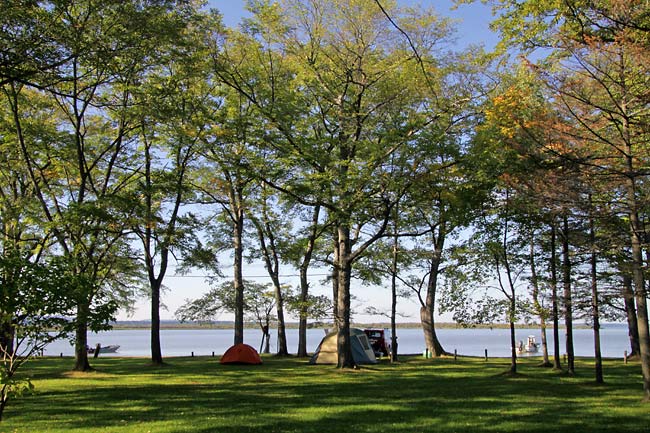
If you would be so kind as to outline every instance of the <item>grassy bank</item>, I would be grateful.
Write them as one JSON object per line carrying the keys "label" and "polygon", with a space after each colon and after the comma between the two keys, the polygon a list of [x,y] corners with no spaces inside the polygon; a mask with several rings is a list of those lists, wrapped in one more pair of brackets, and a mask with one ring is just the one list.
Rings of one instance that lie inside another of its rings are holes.
{"label": "grassy bank", "polygon": [[550,369],[539,368],[535,359],[521,360],[519,377],[503,376],[509,361],[496,359],[488,362],[473,358],[429,360],[413,357],[395,365],[384,363],[352,371],[342,371],[329,366],[309,366],[304,360],[265,358],[263,366],[221,366],[216,358],[170,358],[170,365],[160,368],[147,367],[145,359],[121,358],[101,358],[94,361],[95,373],[73,373],[68,371],[72,364],[72,359],[46,358],[34,360],[25,371],[32,378],[38,393],[11,402],[0,428],[2,433],[53,432],[178,433],[185,432],[254,433],[289,432],[380,432],[403,433],[426,432],[650,432],[650,405],[640,403],[641,389],[640,366],[612,360],[605,364],[606,385],[593,384],[591,363],[585,360],[577,361],[578,376],[570,377]]}

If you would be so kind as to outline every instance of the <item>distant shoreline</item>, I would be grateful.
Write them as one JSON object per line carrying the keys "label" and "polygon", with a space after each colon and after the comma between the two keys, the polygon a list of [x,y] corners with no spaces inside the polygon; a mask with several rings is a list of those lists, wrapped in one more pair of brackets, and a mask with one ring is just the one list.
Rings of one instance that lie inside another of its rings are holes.
{"label": "distant shoreline", "polygon": [[[233,329],[234,322],[182,322],[170,320],[165,320],[161,322],[161,329]],[[465,326],[454,323],[444,322],[435,324],[436,329],[466,329],[470,328],[485,329],[500,329],[509,328],[508,324],[501,323],[493,324],[480,324],[469,326]],[[117,321],[112,324],[112,329],[148,329],[151,325],[151,321]],[[350,326],[357,328],[369,328],[390,329],[390,323],[354,323]],[[309,323],[308,329],[326,329],[335,326],[331,323],[319,322]],[[398,329],[406,329],[421,328],[421,324],[417,322],[410,322],[406,323],[399,323],[396,325]],[[539,329],[539,324],[516,324],[517,329]],[[254,323],[245,323],[245,329],[259,329],[258,325]],[[287,329],[298,329],[298,323],[292,322],[286,324]],[[587,325],[582,324],[573,326],[577,329],[591,328]],[[547,327],[548,331],[552,330],[552,327]],[[605,324],[603,326],[613,325],[611,324]]]}

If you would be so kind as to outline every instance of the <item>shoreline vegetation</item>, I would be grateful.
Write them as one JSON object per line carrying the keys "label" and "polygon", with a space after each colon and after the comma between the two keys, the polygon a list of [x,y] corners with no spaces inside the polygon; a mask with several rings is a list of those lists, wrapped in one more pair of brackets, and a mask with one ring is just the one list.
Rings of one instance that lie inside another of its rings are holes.
{"label": "shoreline vegetation", "polygon": [[[234,325],[233,322],[224,321],[214,322],[183,322],[172,320],[166,320],[161,322],[161,329],[232,329]],[[509,328],[509,324],[504,323],[464,325],[450,322],[444,322],[436,324],[436,329],[504,329]],[[116,321],[111,324],[113,330],[147,329],[151,326],[151,322],[146,320],[139,321],[139,320],[130,321]],[[370,323],[352,323],[350,327],[364,329],[391,329],[390,323],[372,322]],[[330,329],[334,327],[334,323],[322,322],[314,322],[309,325],[309,329]],[[397,329],[417,329],[421,328],[421,324],[417,322],[406,322],[397,324]],[[534,323],[517,324],[517,329],[539,329],[539,325]],[[246,329],[260,329],[256,323],[249,322],[244,324]],[[285,324],[287,329],[298,329],[298,323],[289,322]],[[590,325],[573,325],[577,329],[590,329]],[[601,324],[602,328],[609,324]],[[547,332],[553,331],[549,327]]]}

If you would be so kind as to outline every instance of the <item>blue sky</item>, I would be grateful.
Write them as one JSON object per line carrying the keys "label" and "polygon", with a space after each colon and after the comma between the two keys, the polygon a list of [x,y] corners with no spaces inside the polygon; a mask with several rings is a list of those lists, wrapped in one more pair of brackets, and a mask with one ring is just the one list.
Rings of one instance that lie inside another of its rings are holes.
{"label": "blue sky", "polygon": [[[434,7],[440,15],[452,18],[457,21],[457,31],[456,36],[459,50],[471,44],[481,44],[489,49],[497,43],[497,36],[489,30],[489,23],[492,18],[490,8],[480,2],[460,5],[455,10],[453,0],[398,0],[399,5],[420,5],[424,8]],[[160,312],[163,319],[173,319],[175,310],[182,305],[186,299],[198,298],[210,288],[200,274],[182,277],[173,275],[173,267],[163,283],[170,289],[163,294],[163,302],[167,308]],[[219,10],[223,16],[224,24],[234,28],[246,13],[245,6],[246,0],[209,0],[208,6]],[[363,311],[361,304],[371,304],[380,309],[388,309],[390,298],[389,290],[355,286],[352,293],[358,297],[356,311]],[[117,317],[121,320],[148,320],[150,316],[150,307],[147,298],[137,302],[133,316],[122,313]],[[246,264],[245,278],[264,283],[270,281],[262,264]],[[399,320],[413,322],[419,321],[419,305],[412,301],[402,300],[399,309],[409,316]],[[321,276],[314,276],[311,283],[315,294],[325,294],[331,296],[331,284],[320,284]],[[289,276],[283,279],[283,283],[297,285],[296,271],[286,266],[282,273]],[[366,316],[359,314],[354,318],[359,321],[386,321],[386,318]],[[231,275],[228,265],[229,257],[225,257],[222,263],[224,275]],[[322,275],[325,270],[314,269],[312,273]],[[232,320],[228,315],[224,315],[220,320]],[[442,320],[450,321],[449,317]]]}
{"label": "blue sky", "polygon": [[[463,47],[470,44],[483,44],[488,48],[494,46],[497,41],[497,36],[489,30],[489,24],[492,18],[490,7],[483,4],[478,0],[471,4],[463,4],[454,9],[454,0],[398,0],[398,4],[405,5],[420,5],[425,8],[434,7],[439,15],[449,17],[458,21],[457,30],[458,46]],[[218,10],[222,13],[225,24],[232,27],[237,25],[242,17],[246,14],[245,7],[246,0],[209,0],[207,5]]]}

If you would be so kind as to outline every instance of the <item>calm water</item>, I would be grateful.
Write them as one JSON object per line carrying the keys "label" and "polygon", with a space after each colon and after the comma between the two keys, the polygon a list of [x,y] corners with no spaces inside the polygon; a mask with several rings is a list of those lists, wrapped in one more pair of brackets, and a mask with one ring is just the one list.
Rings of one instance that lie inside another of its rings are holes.
{"label": "calm water", "polygon": [[[197,356],[222,354],[233,342],[233,331],[218,329],[176,329],[161,331],[163,356],[188,356],[193,352]],[[445,350],[452,352],[456,349],[461,355],[483,356],[486,348],[490,356],[510,356],[509,329],[438,329],[437,334]],[[116,344],[120,346],[119,352],[110,356],[144,357],[150,356],[149,331],[145,329],[135,330],[115,330],[89,334],[89,344],[93,346],[98,343],[104,346]],[[601,342],[603,357],[622,357],[625,350],[630,351],[626,325],[605,325],[601,330]],[[399,354],[422,353],[425,345],[421,329],[398,329]],[[593,332],[589,329],[575,329],[574,335],[575,356],[593,356]],[[58,356],[62,353],[66,356],[74,355],[73,347],[66,341],[62,340],[53,343],[46,348],[45,355]],[[308,351],[314,352],[325,333],[323,329],[309,329],[308,334]],[[245,329],[245,342],[259,350],[262,335],[259,330]],[[297,329],[289,329],[287,333],[289,352],[297,351],[298,333]],[[526,339],[527,335],[534,335],[539,343],[542,337],[538,329],[523,329],[517,330],[517,341]],[[271,353],[276,350],[276,335],[272,332],[271,343]],[[564,335],[561,329],[560,340],[561,353],[564,353]],[[549,351],[552,355],[552,333],[548,331]]]}

